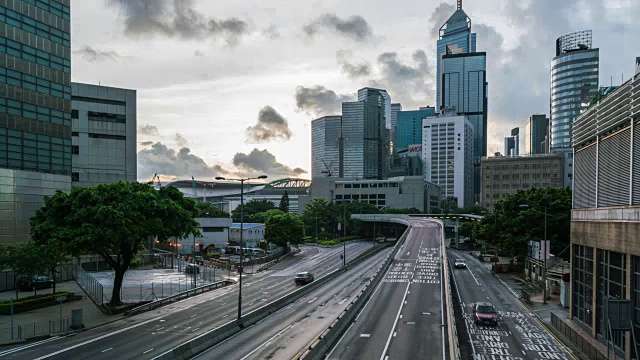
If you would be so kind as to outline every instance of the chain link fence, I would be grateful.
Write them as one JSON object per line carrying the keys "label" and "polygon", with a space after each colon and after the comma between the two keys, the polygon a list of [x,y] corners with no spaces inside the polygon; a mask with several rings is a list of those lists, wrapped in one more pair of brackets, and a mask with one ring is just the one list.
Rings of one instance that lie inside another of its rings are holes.
{"label": "chain link fence", "polygon": [[0,344],[9,343],[15,341],[24,340],[35,337],[62,333],[70,330],[71,322],[71,318],[63,318],[60,320],[49,320],[20,325],[7,328],[0,329]]}

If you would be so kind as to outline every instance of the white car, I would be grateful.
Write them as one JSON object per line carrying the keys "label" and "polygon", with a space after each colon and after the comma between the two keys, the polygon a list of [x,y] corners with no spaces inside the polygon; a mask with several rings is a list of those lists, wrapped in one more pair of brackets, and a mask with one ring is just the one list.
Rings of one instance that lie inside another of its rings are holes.
{"label": "white car", "polygon": [[461,259],[455,259],[454,264],[454,268],[460,268],[465,269],[467,267],[466,264],[465,260]]}

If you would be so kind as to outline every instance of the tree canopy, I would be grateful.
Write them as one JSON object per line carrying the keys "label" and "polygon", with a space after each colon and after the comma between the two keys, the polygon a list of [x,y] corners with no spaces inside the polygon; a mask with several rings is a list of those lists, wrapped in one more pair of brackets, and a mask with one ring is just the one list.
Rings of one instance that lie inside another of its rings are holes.
{"label": "tree canopy", "polygon": [[338,208],[336,204],[323,198],[313,198],[305,207],[302,216],[302,220],[307,234],[315,236],[317,232],[318,238],[331,238],[337,231],[337,224],[339,220]]}
{"label": "tree canopy", "polygon": [[[256,215],[272,209],[277,209],[273,202],[265,199],[254,199],[244,204],[244,213],[243,215],[245,223],[260,223],[258,216]],[[241,222],[241,214],[242,206],[237,206],[232,212],[232,218],[234,222]]]}
{"label": "tree canopy", "polygon": [[230,214],[220,209],[214,205],[208,202],[196,202],[197,217],[204,218],[229,218]]}
{"label": "tree canopy", "polygon": [[290,206],[289,202],[289,198],[287,190],[286,189],[280,201],[279,206],[279,210],[286,213],[289,212],[289,206]]}
{"label": "tree canopy", "polygon": [[266,219],[265,234],[265,240],[275,244],[286,248],[287,243],[294,244],[298,244],[303,243],[304,230],[303,229],[303,222],[297,214],[281,213],[273,213]]}
{"label": "tree canopy", "polygon": [[75,256],[90,252],[98,254],[115,270],[114,285],[110,305],[115,306],[121,304],[120,292],[124,275],[138,251],[147,243],[156,239],[163,242],[173,238],[185,238],[191,235],[200,236],[195,218],[198,214],[195,201],[184,197],[182,193],[174,187],[163,187],[156,191],[150,184],[134,182],[120,182],[92,187],[72,187],[70,194],[59,191],[52,196],[45,199],[44,206],[39,209],[31,220],[31,229],[32,239],[39,245],[52,245],[71,255]]}

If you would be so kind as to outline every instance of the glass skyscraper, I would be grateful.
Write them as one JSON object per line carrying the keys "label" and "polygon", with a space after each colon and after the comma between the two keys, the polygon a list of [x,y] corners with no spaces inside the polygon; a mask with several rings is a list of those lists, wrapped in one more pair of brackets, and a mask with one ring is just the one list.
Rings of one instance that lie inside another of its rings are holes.
{"label": "glass skyscraper", "polygon": [[326,116],[312,121],[312,178],[328,176],[342,177],[342,153],[341,148],[342,116]]}
{"label": "glass skyscraper", "polygon": [[422,119],[435,116],[435,108],[431,107],[423,107],[418,110],[406,111],[399,111],[397,117],[397,149],[405,149],[409,147],[409,145],[422,144]]}
{"label": "glass skyscraper", "polygon": [[52,194],[57,190],[69,190],[71,181],[71,87],[70,0],[22,0],[22,1],[0,1],[0,242],[25,240],[29,238],[29,219],[41,205],[43,196]]}
{"label": "glass skyscraper", "polygon": [[556,55],[551,63],[550,119],[551,149],[572,148],[572,125],[574,120],[589,104],[598,91],[599,67],[599,49],[592,49],[592,32],[588,30],[564,35],[556,40]]}
{"label": "glass skyscraper", "polygon": [[528,154],[539,154],[548,153],[548,134],[549,120],[545,114],[535,114],[530,116],[526,124],[525,137],[525,152]]}

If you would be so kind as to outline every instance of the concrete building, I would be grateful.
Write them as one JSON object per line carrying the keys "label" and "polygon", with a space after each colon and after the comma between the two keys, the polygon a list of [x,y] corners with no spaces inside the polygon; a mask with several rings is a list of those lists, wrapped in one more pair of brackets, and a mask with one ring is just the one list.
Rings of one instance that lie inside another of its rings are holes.
{"label": "concrete building", "polygon": [[482,177],[482,181],[481,204],[490,209],[498,201],[520,190],[525,190],[533,188],[558,187],[563,187],[562,173],[563,171],[563,160],[562,156],[555,154],[538,154],[536,155],[510,156],[507,157],[503,156],[483,158],[481,165]]}
{"label": "concrete building", "polygon": [[395,159],[394,157],[393,165],[391,169],[390,177],[413,176],[418,176],[422,175],[423,168],[421,159],[422,153],[422,144],[412,144],[408,148],[399,150]]}
{"label": "concrete building", "polygon": [[312,178],[331,175],[341,177],[343,176],[342,139],[341,140],[342,124],[342,116],[327,116],[313,120],[311,124],[312,158],[312,170],[311,174]]}
{"label": "concrete building", "polygon": [[397,115],[397,149],[396,153],[403,149],[406,149],[410,146],[416,144],[422,144],[422,119],[435,116],[435,108],[431,107],[422,107],[418,110],[400,111]]}
{"label": "concrete building", "polygon": [[473,151],[474,131],[473,126],[465,116],[456,116],[444,111],[440,116],[423,119],[423,143],[422,149],[423,175],[425,180],[439,185],[442,199],[456,202],[460,208],[474,203],[473,174]]}
{"label": "concrete building", "polygon": [[519,154],[519,144],[520,140],[519,133],[519,128],[515,128],[511,130],[511,136],[507,137],[506,136],[504,140],[505,142],[505,152],[504,152],[506,156],[518,156]]}
{"label": "concrete building", "polygon": [[529,117],[526,124],[525,135],[525,154],[542,154],[550,152],[548,146],[549,144],[548,138],[549,124],[549,118],[543,114],[534,114]]}
{"label": "concrete building", "polygon": [[[257,223],[244,223],[242,227],[242,240],[245,247],[257,247],[260,241],[264,240],[265,224]],[[240,223],[233,223],[230,229],[229,238],[230,243],[231,241],[239,243],[240,239]]]}
{"label": "concrete building", "polygon": [[[632,306],[629,310],[636,341],[640,342],[640,313],[638,306],[640,301],[640,159],[640,72],[609,95],[600,99],[576,119],[573,125],[574,165],[573,205],[571,225],[571,320],[579,324],[593,336],[602,341],[606,338],[606,298],[629,299]],[[617,352],[630,360],[635,353],[631,348],[634,344],[630,333],[622,334],[618,332],[613,337]]]}
{"label": "concrete building", "polygon": [[132,90],[78,83],[71,83],[72,99],[72,186],[89,186],[112,183],[119,181],[137,181],[137,146],[136,91]]}
{"label": "concrete building", "polygon": [[35,6],[35,2],[11,1],[3,3],[4,19],[0,27],[0,43],[3,49],[0,55],[0,243],[29,240],[30,236],[29,220],[43,203],[43,196],[53,195],[56,190],[70,191],[71,181],[71,74],[70,0],[52,0],[43,6]]}
{"label": "concrete building", "polygon": [[198,229],[202,236],[194,239],[192,235],[187,238],[179,240],[177,250],[178,254],[192,254],[195,246],[196,252],[200,252],[204,249],[209,247],[212,245],[216,248],[222,248],[226,247],[230,236],[229,230],[232,225],[232,218],[195,218],[199,223]]}
{"label": "concrete building", "polygon": [[346,102],[342,104],[343,164],[343,176],[351,178],[380,179],[386,178],[390,167],[389,131],[391,124],[391,107],[390,98],[385,90],[369,88],[358,89],[358,101],[352,102]]}

